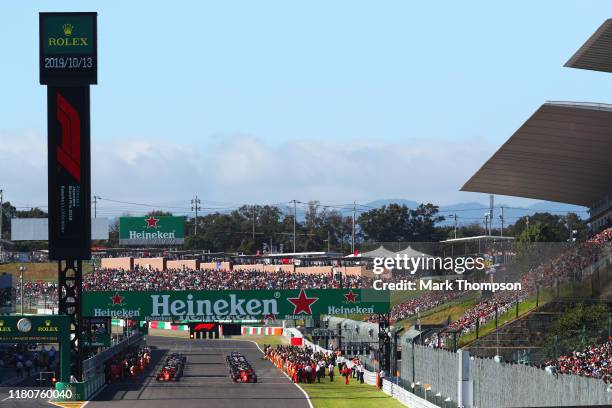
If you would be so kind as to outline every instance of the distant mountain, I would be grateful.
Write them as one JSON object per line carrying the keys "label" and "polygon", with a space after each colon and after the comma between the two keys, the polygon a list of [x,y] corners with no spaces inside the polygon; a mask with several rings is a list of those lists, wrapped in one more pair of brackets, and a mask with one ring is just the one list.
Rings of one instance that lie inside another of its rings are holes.
{"label": "distant mountain", "polygon": [[[518,218],[538,212],[548,212],[558,214],[564,214],[568,212],[574,212],[584,219],[589,217],[585,207],[553,202],[540,201],[525,207],[510,206],[498,203],[495,203],[493,228],[500,226],[500,217],[501,212],[500,207],[504,206],[504,226],[514,224]],[[440,206],[440,214],[447,218],[441,225],[452,225],[454,222],[453,218],[448,216],[456,214],[459,225],[470,224],[476,222],[482,224],[484,221],[484,215],[488,210],[488,204],[476,202],[465,202]],[[366,211],[394,203],[405,205],[409,208],[416,208],[420,203],[413,200],[397,198],[399,199],[382,199],[360,204],[357,205],[357,215]],[[348,204],[342,207],[333,207],[329,210],[336,210],[341,212],[345,216],[351,216],[353,208],[352,204]],[[303,204],[298,204],[296,210],[298,222],[305,220],[305,209]],[[293,205],[280,205],[279,207],[283,214],[289,215],[293,214]]]}

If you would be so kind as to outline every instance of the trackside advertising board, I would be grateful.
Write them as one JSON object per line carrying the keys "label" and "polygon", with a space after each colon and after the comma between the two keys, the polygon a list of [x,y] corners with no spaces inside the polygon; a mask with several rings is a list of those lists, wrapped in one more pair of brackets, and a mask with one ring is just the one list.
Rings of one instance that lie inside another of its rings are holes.
{"label": "trackside advertising board", "polygon": [[83,315],[90,317],[128,318],[142,320],[189,319],[209,321],[232,318],[236,319],[273,317],[279,319],[298,319],[307,316],[325,314],[334,315],[388,313],[390,308],[390,296],[388,291],[378,291],[371,289],[297,289],[295,290],[249,290],[227,291],[151,291],[139,292],[127,291],[83,292]]}
{"label": "trackside advertising board", "polygon": [[139,246],[143,245],[150,246],[180,245],[184,243],[184,233],[185,217],[169,216],[148,216],[144,217],[120,217],[119,224],[119,241],[120,245],[135,245]]}

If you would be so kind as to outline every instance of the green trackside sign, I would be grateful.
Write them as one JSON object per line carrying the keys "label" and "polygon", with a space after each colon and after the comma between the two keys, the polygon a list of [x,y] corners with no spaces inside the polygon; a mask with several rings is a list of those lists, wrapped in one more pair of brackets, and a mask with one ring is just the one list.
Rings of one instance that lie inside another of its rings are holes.
{"label": "green trackside sign", "polygon": [[184,243],[184,233],[185,217],[167,216],[148,216],[144,217],[120,217],[119,224],[119,243],[122,245],[145,245],[156,246],[179,245]]}
{"label": "green trackside sign", "polygon": [[22,315],[17,316],[0,316],[0,343],[58,343],[60,348],[60,381],[68,381],[70,372],[70,317],[61,315],[45,316],[40,315],[36,316]]}
{"label": "green trackside sign", "polygon": [[83,316],[95,317],[128,318],[138,320],[157,320],[176,319],[209,320],[260,318],[273,317],[279,319],[298,319],[313,315],[327,314],[331,315],[387,313],[390,309],[390,296],[388,291],[379,291],[372,289],[303,289],[299,290],[248,290],[226,291],[153,291],[141,292],[123,291],[101,292],[83,292]]}

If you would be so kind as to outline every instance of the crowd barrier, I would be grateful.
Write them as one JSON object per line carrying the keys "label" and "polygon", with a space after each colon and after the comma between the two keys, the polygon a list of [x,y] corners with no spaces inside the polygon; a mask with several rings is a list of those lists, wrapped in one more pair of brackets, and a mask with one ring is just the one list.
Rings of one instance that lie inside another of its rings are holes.
{"label": "crowd barrier", "polygon": [[398,385],[392,382],[387,380],[383,380],[383,385],[382,389],[386,394],[391,396],[396,399],[401,403],[406,406],[413,408],[438,408],[439,406],[419,397]]}
{"label": "crowd barrier", "polygon": [[280,327],[255,326],[242,326],[241,330],[241,334],[250,335],[261,335],[282,336],[283,334],[284,328]]}
{"label": "crowd barrier", "polygon": [[166,330],[179,331],[189,331],[189,325],[183,324],[177,325],[170,322],[156,321],[150,321],[149,324],[149,328]]}

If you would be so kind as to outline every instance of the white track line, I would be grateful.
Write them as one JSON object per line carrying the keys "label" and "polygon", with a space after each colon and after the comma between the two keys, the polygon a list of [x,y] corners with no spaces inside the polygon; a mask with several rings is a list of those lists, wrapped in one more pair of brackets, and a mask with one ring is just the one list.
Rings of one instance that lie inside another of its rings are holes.
{"label": "white track line", "polygon": [[[304,395],[305,396],[310,408],[314,408],[310,398],[309,396],[304,390],[298,383],[294,383],[292,379],[282,370],[279,370],[285,377],[289,379],[289,381],[300,389],[300,390]],[[264,354],[263,350],[260,347],[257,343],[257,342],[251,340],[252,343],[256,345],[256,346],[262,354]]]}

